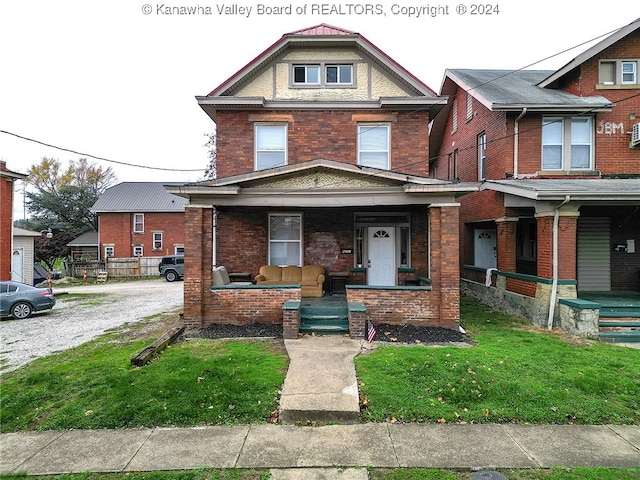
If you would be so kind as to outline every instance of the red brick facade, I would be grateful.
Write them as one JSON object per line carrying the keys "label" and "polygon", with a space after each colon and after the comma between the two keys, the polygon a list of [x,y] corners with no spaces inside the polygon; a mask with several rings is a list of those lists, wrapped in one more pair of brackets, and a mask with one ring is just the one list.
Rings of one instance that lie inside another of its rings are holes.
{"label": "red brick facade", "polygon": [[357,161],[357,124],[375,121],[387,121],[391,126],[391,142],[390,149],[392,153],[391,170],[420,175],[427,175],[428,169],[429,110],[383,114],[377,111],[323,110],[312,111],[288,111],[269,114],[252,111],[220,111],[217,115],[217,151],[218,159],[232,158],[233,162],[218,161],[217,172],[219,178],[246,173],[254,170],[254,126],[257,122],[272,121],[286,123],[288,127],[287,136],[287,159],[289,165],[321,158],[355,165]]}
{"label": "red brick facade", "polygon": [[[115,212],[113,213],[99,213],[99,239],[100,257],[104,258],[106,245],[114,246],[114,257],[119,258],[132,257],[134,245],[142,245],[143,256],[161,256],[174,254],[176,246],[184,246],[184,212],[138,212],[144,214],[144,227],[142,232],[134,232],[134,213],[125,213]],[[153,233],[162,233],[162,248],[154,249],[153,240]]]}
{"label": "red brick facade", "polygon": [[15,180],[23,179],[27,176],[8,170],[5,161],[0,161],[0,281],[11,280],[13,233],[13,200],[14,184]]}

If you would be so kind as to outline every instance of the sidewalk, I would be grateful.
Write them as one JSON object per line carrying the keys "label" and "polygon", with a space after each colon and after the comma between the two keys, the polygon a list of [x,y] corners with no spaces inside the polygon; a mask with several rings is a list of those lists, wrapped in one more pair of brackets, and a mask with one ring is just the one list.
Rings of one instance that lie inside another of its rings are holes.
{"label": "sidewalk", "polygon": [[[506,425],[360,424],[315,427],[286,425],[268,425],[220,426],[196,428],[157,428],[151,429],[12,433],[0,435],[0,473],[55,474],[90,471],[99,472],[116,472],[191,469],[205,467],[223,468],[298,469],[363,466],[382,467],[425,467],[461,469],[577,467],[581,466],[640,467],[640,426],[540,426]],[[280,478],[288,478],[280,471]]]}

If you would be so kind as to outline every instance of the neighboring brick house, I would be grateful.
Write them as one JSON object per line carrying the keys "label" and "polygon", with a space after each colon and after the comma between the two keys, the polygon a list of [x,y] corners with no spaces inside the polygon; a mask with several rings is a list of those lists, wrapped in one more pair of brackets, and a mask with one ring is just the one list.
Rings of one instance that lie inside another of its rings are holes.
{"label": "neighboring brick house", "polygon": [[107,189],[94,204],[91,210],[98,214],[98,251],[99,259],[103,260],[108,257],[122,258],[137,257],[157,257],[184,252],[184,213],[185,199],[167,192],[162,183],[152,182],[124,182]]}
{"label": "neighboring brick house", "polygon": [[[225,265],[228,270],[256,275],[263,264],[322,265],[329,280],[339,276],[347,282],[346,298],[350,305],[358,305],[374,323],[407,323],[459,328],[458,196],[477,189],[477,185],[428,179],[429,122],[446,101],[358,33],[322,24],[285,35],[205,97],[197,97],[199,105],[217,125],[217,179],[168,189],[191,200],[185,209],[185,324],[200,327],[215,322],[283,322],[283,302],[300,300],[300,289],[233,289],[223,292],[212,288],[212,266]],[[350,324],[350,335],[360,338],[364,332],[364,323]],[[285,326],[285,336],[294,336],[298,331]],[[422,286],[406,285],[408,276],[414,284],[422,276]]]}
{"label": "neighboring brick house", "polygon": [[18,180],[25,180],[28,175],[15,172],[8,169],[4,160],[0,160],[0,165],[0,281],[12,280],[12,260],[14,251],[13,246],[13,215],[14,183]]}
{"label": "neighboring brick house", "polygon": [[[530,319],[536,324],[549,326],[557,312],[556,296],[573,297],[589,292],[638,291],[640,264],[640,119],[640,20],[636,20],[587,50],[557,71],[519,70],[476,70],[454,69],[445,71],[441,94],[449,97],[447,106],[434,120],[431,143],[432,152],[431,170],[436,178],[481,182],[480,191],[461,198],[460,220],[461,244],[461,272],[463,291],[475,294],[490,303]],[[485,288],[489,268],[499,270],[490,280],[498,289]]]}

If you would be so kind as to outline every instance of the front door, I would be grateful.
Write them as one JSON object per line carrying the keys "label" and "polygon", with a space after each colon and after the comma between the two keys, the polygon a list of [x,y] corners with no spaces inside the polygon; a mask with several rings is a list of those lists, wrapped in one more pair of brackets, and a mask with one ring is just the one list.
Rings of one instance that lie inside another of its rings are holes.
{"label": "front door", "polygon": [[374,286],[396,286],[395,243],[395,227],[368,227],[368,263],[367,284]]}
{"label": "front door", "polygon": [[24,283],[24,274],[23,270],[24,258],[24,252],[22,248],[17,248],[13,250],[12,261],[11,280],[14,281]]}
{"label": "front door", "polygon": [[495,229],[474,229],[474,266],[488,269],[497,267],[496,248],[496,239],[497,235]]}

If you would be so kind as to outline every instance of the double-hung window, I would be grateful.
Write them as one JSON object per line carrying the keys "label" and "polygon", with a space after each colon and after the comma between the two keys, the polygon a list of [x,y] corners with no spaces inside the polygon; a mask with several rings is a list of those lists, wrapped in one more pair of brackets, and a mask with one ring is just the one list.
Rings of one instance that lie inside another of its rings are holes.
{"label": "double-hung window", "polygon": [[286,165],[287,159],[287,125],[263,124],[257,124],[255,127],[255,170],[262,170]]}
{"label": "double-hung window", "polygon": [[478,179],[483,181],[486,177],[486,145],[487,141],[486,138],[486,134],[487,133],[483,132],[477,136],[477,142],[478,166]]}
{"label": "double-hung window", "polygon": [[162,239],[163,235],[162,232],[154,232],[153,235],[153,250],[162,250],[163,246]]}
{"label": "double-hung window", "polygon": [[621,61],[621,84],[638,84],[638,62],[634,61]]}
{"label": "double-hung window", "polygon": [[571,170],[576,169],[587,170],[592,168],[593,133],[592,117],[544,117],[542,125],[542,170]]}
{"label": "double-hung window", "polygon": [[271,265],[279,265],[281,266],[292,265],[302,266],[302,215],[295,213],[274,213],[269,215],[269,228],[268,263]]}
{"label": "double-hung window", "polygon": [[390,126],[386,124],[366,124],[358,126],[357,134],[358,156],[358,165],[382,169],[390,170]]}
{"label": "double-hung window", "polygon": [[136,233],[144,233],[144,214],[142,213],[136,213],[135,215],[134,213],[133,224],[133,232]]}
{"label": "double-hung window", "polygon": [[618,59],[612,60],[606,59],[599,62],[599,84],[604,86],[615,85],[635,85],[639,84],[638,67],[639,59]]}

